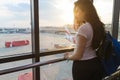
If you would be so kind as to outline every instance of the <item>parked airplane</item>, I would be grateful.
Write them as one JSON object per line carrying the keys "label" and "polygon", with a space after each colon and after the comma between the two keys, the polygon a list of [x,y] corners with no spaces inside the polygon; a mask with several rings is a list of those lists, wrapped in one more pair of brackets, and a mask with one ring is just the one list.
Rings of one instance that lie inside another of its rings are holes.
{"label": "parked airplane", "polygon": [[73,36],[67,26],[65,26],[65,30],[66,36],[65,38],[74,44],[76,44],[75,36]]}
{"label": "parked airplane", "polygon": [[29,40],[20,40],[16,41],[11,41],[5,42],[5,47],[7,48],[11,47],[15,47],[20,46],[29,45]]}
{"label": "parked airplane", "polygon": [[65,28],[65,34],[66,34],[65,38],[72,43],[71,46],[74,47],[75,47],[76,41],[75,35],[72,35],[70,31],[66,25]]}

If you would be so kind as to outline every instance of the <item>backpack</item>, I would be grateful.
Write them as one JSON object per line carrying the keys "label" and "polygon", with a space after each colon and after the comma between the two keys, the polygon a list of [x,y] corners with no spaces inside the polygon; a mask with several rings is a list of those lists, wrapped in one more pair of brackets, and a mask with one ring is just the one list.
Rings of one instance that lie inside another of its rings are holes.
{"label": "backpack", "polygon": [[120,64],[120,45],[118,41],[114,38],[113,38],[109,32],[106,32],[105,38],[104,39],[98,48],[97,47],[96,53],[101,62],[101,63],[103,66],[105,74],[105,76],[109,76],[110,75],[116,71]]}

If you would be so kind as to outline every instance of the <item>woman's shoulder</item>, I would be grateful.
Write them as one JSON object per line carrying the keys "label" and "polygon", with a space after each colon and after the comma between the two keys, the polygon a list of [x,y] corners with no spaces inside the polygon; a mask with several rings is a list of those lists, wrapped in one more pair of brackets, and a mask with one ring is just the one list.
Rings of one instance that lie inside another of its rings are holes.
{"label": "woman's shoulder", "polygon": [[83,24],[77,29],[80,30],[78,29],[88,30],[92,29],[92,27],[90,23],[88,22],[87,22]]}
{"label": "woman's shoulder", "polygon": [[91,26],[90,23],[86,22],[87,23],[82,24],[79,28],[77,32],[77,35],[81,35],[88,39],[93,35],[93,31]]}

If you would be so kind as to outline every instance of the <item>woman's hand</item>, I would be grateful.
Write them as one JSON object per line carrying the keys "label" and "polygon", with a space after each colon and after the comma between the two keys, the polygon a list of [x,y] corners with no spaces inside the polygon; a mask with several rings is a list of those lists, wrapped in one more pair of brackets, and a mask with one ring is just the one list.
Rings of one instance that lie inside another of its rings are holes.
{"label": "woman's hand", "polygon": [[64,54],[64,57],[65,59],[69,59],[69,55],[70,55],[68,52]]}

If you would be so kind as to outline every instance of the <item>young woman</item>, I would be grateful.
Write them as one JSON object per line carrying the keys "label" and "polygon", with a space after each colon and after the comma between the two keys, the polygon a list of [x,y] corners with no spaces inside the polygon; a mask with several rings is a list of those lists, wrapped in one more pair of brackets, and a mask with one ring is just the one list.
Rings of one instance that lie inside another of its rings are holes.
{"label": "young woman", "polygon": [[105,32],[104,25],[100,20],[96,11],[95,8],[90,0],[79,0],[75,2],[74,11],[74,27],[77,32],[76,35],[76,46],[74,50],[73,54],[65,53],[64,56],[65,59],[73,60],[73,69],[72,67],[73,80],[102,80],[103,73],[103,69],[101,64],[96,54],[96,50],[100,44],[103,39],[105,35]]}

